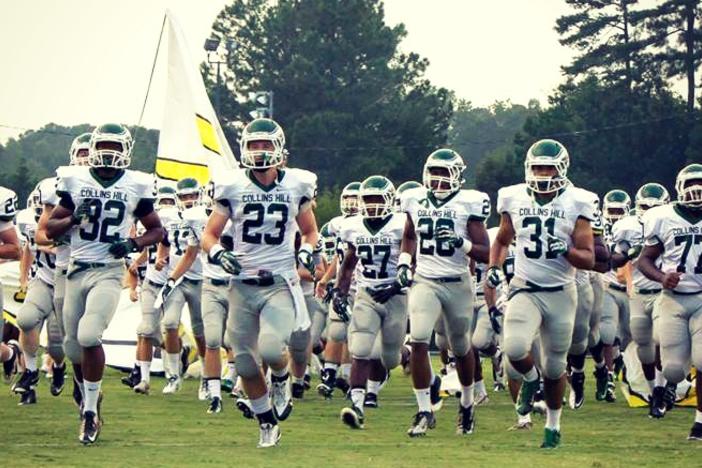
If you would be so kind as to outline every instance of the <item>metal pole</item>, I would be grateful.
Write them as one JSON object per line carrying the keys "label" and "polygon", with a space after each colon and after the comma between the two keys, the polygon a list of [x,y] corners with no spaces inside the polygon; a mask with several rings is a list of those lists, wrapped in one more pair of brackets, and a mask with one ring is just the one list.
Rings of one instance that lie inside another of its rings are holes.
{"label": "metal pole", "polygon": [[221,80],[220,67],[221,61],[217,61],[217,88],[215,97],[216,103],[216,113],[218,118],[220,118],[221,108],[221,102],[220,98],[221,94]]}
{"label": "metal pole", "polygon": [[273,90],[268,92],[269,96],[269,108],[268,106],[269,118],[272,119],[273,119],[273,108],[274,110],[273,104],[274,94]]}

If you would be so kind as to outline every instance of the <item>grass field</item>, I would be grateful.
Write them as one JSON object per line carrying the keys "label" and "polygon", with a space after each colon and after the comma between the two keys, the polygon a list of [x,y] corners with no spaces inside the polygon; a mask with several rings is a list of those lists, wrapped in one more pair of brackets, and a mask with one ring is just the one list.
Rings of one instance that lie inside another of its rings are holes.
{"label": "grass field", "polygon": [[103,411],[106,424],[96,446],[84,447],[77,441],[78,417],[70,395],[70,386],[57,398],[50,396],[45,379],[40,384],[38,404],[30,407],[16,407],[17,398],[6,388],[0,397],[0,419],[4,434],[0,439],[0,455],[4,466],[190,466],[194,465],[344,467],[411,466],[520,466],[525,468],[548,466],[606,467],[615,466],[702,466],[702,444],[685,441],[693,418],[693,409],[676,409],[660,421],[648,420],[645,410],[629,409],[621,396],[615,404],[596,403],[593,397],[594,380],[589,376],[587,384],[588,401],[580,411],[564,410],[562,423],[563,443],[558,450],[545,452],[539,449],[543,419],[535,415],[535,428],[528,432],[508,432],[507,428],[514,422],[514,411],[507,392],[490,393],[490,402],[478,409],[476,434],[462,438],[454,435],[456,399],[449,399],[437,416],[438,427],[423,439],[408,439],[405,432],[416,409],[409,379],[398,370],[380,396],[381,409],[367,410],[365,431],[350,431],[339,420],[339,412],[345,402],[340,398],[325,402],[313,392],[297,403],[290,419],[282,424],[283,437],[279,448],[263,451],[256,449],[258,429],[254,422],[242,418],[228,397],[223,414],[207,415],[205,404],[196,400],[197,381],[188,380],[180,393],[167,398],[160,394],[164,379],[152,379],[153,394],[145,397],[133,394],[119,382],[120,372],[109,370],[103,385],[105,396]]}

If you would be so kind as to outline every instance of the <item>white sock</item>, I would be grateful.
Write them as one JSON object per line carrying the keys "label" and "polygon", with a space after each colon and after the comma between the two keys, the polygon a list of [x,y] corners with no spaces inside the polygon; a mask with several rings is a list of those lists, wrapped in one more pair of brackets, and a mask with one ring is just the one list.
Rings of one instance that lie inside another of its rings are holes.
{"label": "white sock", "polygon": [[218,378],[211,378],[207,380],[207,388],[212,398],[217,397],[221,399],[221,380]]}
{"label": "white sock", "polygon": [[699,423],[702,424],[702,411],[696,410],[695,417],[695,423]]}
{"label": "white sock", "polygon": [[141,380],[146,382],[149,383],[150,381],[150,373],[151,361],[139,361],[140,365],[139,363],[141,374]]}
{"label": "white sock", "polygon": [[283,367],[282,369],[278,370],[271,368],[271,374],[276,377],[279,378],[284,378],[288,376],[288,371],[287,367]]}
{"label": "white sock", "polygon": [[661,370],[660,370],[656,368],[655,371],[655,377],[654,381],[656,386],[660,387],[664,387],[666,384],[666,380]]}
{"label": "white sock", "polygon": [[226,378],[232,381],[235,381],[237,377],[236,367],[234,362],[228,362],[227,365],[227,371]]}
{"label": "white sock", "polygon": [[524,381],[528,382],[532,382],[538,379],[538,372],[535,366],[531,366],[533,367],[525,374],[524,375]]}
{"label": "white sock", "polygon": [[351,363],[345,363],[340,365],[340,373],[342,378],[346,380],[348,380],[350,376],[351,367]]}
{"label": "white sock", "polygon": [[474,382],[474,390],[475,394],[483,394],[487,393],[487,392],[484,380],[482,380]]}
{"label": "white sock", "polygon": [[377,395],[379,392],[381,387],[381,383],[380,381],[370,380],[370,378],[367,382],[367,387],[368,393],[373,393]]}
{"label": "white sock", "polygon": [[351,391],[351,398],[353,405],[363,411],[364,404],[366,392],[364,388],[352,388]]}
{"label": "white sock", "polygon": [[560,430],[560,419],[562,408],[556,409],[547,408],[546,416],[546,428],[554,430]]}
{"label": "white sock", "polygon": [[573,373],[582,373],[584,372],[584,368],[573,368],[571,369]]}
{"label": "white sock", "polygon": [[84,411],[91,411],[97,414],[97,407],[101,385],[101,380],[96,382],[92,382],[84,379]]}
{"label": "white sock", "polygon": [[168,375],[173,375],[180,376],[180,353],[166,353],[166,371]]}
{"label": "white sock", "polygon": [[324,365],[324,369],[328,369],[337,370],[339,366],[338,364],[326,361]]}
{"label": "white sock", "polygon": [[37,369],[37,358],[36,354],[32,355],[28,354],[30,353],[25,352],[25,366],[28,371],[35,372]]}
{"label": "white sock", "polygon": [[414,389],[414,391],[419,409],[421,411],[431,412],[432,408],[430,394],[430,388],[424,389]]}
{"label": "white sock", "polygon": [[304,385],[304,375],[303,377],[299,377],[293,376],[292,380],[294,384]]}
{"label": "white sock", "polygon": [[270,398],[266,392],[262,397],[255,399],[251,399],[250,402],[253,410],[255,414],[259,415],[271,410]]}
{"label": "white sock", "polygon": [[474,394],[475,388],[474,384],[467,386],[462,386],[460,401],[461,407],[467,408],[473,405],[474,399]]}

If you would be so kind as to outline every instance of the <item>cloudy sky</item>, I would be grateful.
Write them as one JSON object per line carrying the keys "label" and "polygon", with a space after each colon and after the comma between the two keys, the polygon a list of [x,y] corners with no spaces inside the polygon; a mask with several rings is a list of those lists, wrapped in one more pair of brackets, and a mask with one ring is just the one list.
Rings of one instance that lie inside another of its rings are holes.
{"label": "cloudy sky", "polygon": [[[0,7],[0,143],[26,128],[36,129],[49,122],[71,124],[113,121],[136,123],[139,117],[164,12],[169,7],[178,17],[197,61],[205,60],[202,45],[216,16],[228,0],[2,0]],[[570,60],[573,52],[559,45],[553,27],[557,17],[569,11],[563,0],[385,0],[388,24],[405,23],[409,35],[402,45],[403,50],[417,52],[431,61],[428,77],[436,84],[454,90],[458,96],[480,106],[507,99],[520,104],[537,97],[541,102],[562,79],[560,66]],[[165,77],[158,66],[143,124],[155,128],[160,127]]]}

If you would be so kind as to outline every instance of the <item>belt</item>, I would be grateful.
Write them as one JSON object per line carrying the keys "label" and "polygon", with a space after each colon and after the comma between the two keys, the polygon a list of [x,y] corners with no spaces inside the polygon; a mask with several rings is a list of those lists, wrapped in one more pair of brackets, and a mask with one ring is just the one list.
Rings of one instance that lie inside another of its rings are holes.
{"label": "belt", "polygon": [[188,279],[190,278],[183,277],[183,282],[185,282],[196,285],[201,283],[202,280]]}
{"label": "belt", "polygon": [[482,292],[477,292],[476,295],[478,297],[484,297],[484,293]]}
{"label": "belt", "polygon": [[81,272],[89,269],[98,268],[102,268],[108,265],[107,264],[98,262],[90,262],[72,261],[75,268],[70,271],[67,275],[66,279],[70,279],[74,275]]}
{"label": "belt", "polygon": [[519,293],[526,292],[532,293],[533,292],[555,292],[564,291],[564,285],[549,287],[541,286],[537,284],[526,281],[526,288],[516,289],[510,292],[507,299],[510,299]]}
{"label": "belt", "polygon": [[254,278],[241,280],[241,283],[248,285],[255,286],[261,286],[263,287],[267,286],[271,286],[275,284],[275,280],[272,276],[270,277],[258,278]]}
{"label": "belt", "polygon": [[622,292],[627,292],[627,290],[626,286],[621,286],[617,284],[613,283],[609,283],[608,287],[611,289]]}
{"label": "belt", "polygon": [[688,292],[682,292],[674,290],[672,290],[672,293],[675,295],[691,296],[694,295],[702,294],[702,291]]}
{"label": "belt", "polygon": [[147,283],[150,285],[160,289],[161,288],[165,285],[153,281],[149,279],[148,278]]}
{"label": "belt", "polygon": [[440,282],[441,283],[452,283],[461,282],[463,278],[459,277],[440,277],[438,278],[431,278],[431,280]]}
{"label": "belt", "polygon": [[636,294],[647,295],[657,294],[661,292],[661,289],[636,289],[635,292]]}
{"label": "belt", "polygon": [[229,284],[229,280],[213,279],[208,278],[207,281],[210,284],[214,286],[225,286]]}

